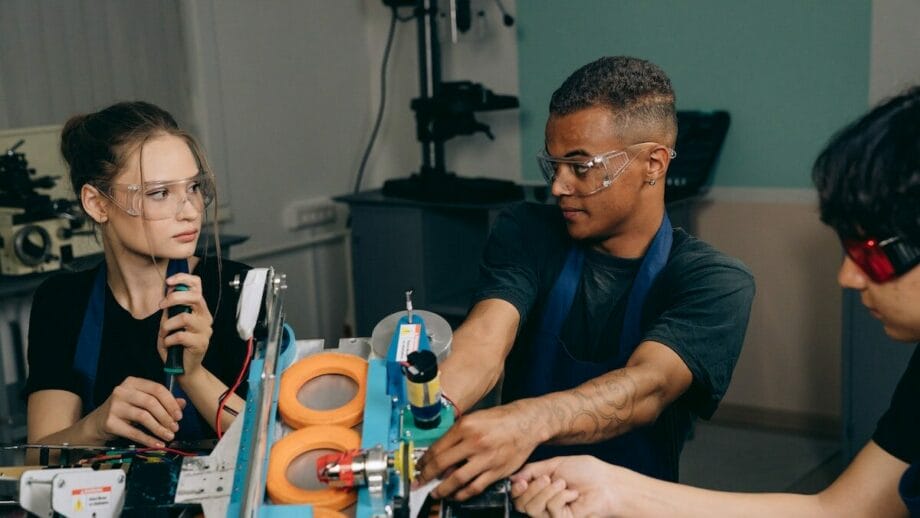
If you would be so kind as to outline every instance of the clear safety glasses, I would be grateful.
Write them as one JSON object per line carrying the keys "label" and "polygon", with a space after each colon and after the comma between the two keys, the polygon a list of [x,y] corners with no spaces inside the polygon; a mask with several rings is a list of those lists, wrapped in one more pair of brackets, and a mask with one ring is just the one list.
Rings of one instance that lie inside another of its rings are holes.
{"label": "clear safety glasses", "polygon": [[180,180],[161,182],[154,181],[141,184],[125,184],[97,185],[98,190],[116,205],[130,215],[142,217],[147,220],[161,220],[177,217],[187,201],[200,215],[213,200],[215,189],[213,179],[206,173],[201,173],[193,177]]}
{"label": "clear safety glasses", "polygon": [[860,267],[875,283],[882,283],[891,280],[907,272],[920,263],[920,249],[899,237],[894,237],[883,240],[871,239],[860,240],[852,239],[842,239],[843,246],[847,254],[856,265]]}
{"label": "clear safety glasses", "polygon": [[[653,142],[641,142],[623,149],[606,152],[586,159],[570,157],[554,157],[548,154],[545,150],[538,153],[537,160],[544,177],[551,188],[555,181],[565,181],[565,186],[576,196],[583,197],[594,194],[610,186],[626,169],[629,164],[636,155],[630,156],[629,150],[643,145],[658,144]],[[672,149],[668,148],[670,155],[672,159],[676,157],[676,152]],[[564,180],[563,170],[568,170],[571,174]]]}

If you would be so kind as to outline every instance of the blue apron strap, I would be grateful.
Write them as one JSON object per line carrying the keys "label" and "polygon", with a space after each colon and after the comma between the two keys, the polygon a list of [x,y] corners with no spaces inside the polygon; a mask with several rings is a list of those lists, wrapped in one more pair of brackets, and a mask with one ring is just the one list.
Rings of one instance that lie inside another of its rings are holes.
{"label": "blue apron strap", "polygon": [[568,253],[563,268],[549,294],[547,303],[540,324],[540,335],[558,336],[564,322],[567,317],[576,293],[581,276],[584,259],[584,252],[581,247],[573,244]]}
{"label": "blue apron strap", "polygon": [[106,279],[106,266],[104,261],[99,267],[94,279],[78,340],[74,357],[74,368],[80,377],[81,387],[82,413],[83,417],[96,408],[93,395],[102,337],[102,329],[104,314]]}
{"label": "blue apron strap", "polygon": [[920,516],[920,463],[915,462],[905,471],[900,480],[898,488],[900,496],[912,517]]}
{"label": "blue apron strap", "polygon": [[[555,363],[559,348],[559,335],[572,305],[581,276],[584,259],[584,250],[574,242],[568,252],[563,268],[550,291],[531,350],[530,365],[537,369],[548,369]],[[525,397],[543,394],[554,390],[551,376],[531,373],[522,380],[526,390]]]}
{"label": "blue apron strap", "polygon": [[[582,263],[577,256],[582,255],[575,246],[570,252],[564,268],[552,289],[535,340],[526,384],[528,391],[523,397],[539,396],[551,392],[570,388],[615,369],[623,367],[641,339],[641,316],[644,303],[652,284],[667,262],[673,239],[670,223],[666,213],[643,259],[629,292],[623,326],[616,358],[608,362],[600,363],[577,361],[567,354],[558,337],[573,302],[575,291],[580,280]],[[657,430],[650,428],[639,428],[607,441],[595,444],[562,446],[540,445],[531,456],[531,461],[560,455],[589,454],[608,462],[620,464],[645,474],[662,478],[673,478],[665,462],[665,451],[670,447]]]}
{"label": "blue apron strap", "polygon": [[644,304],[651,287],[658,275],[664,268],[668,260],[673,241],[673,229],[670,223],[667,213],[665,213],[658,230],[646,253],[635,278],[628,297],[624,320],[619,343],[619,349],[615,365],[624,366],[641,340],[641,317]]}

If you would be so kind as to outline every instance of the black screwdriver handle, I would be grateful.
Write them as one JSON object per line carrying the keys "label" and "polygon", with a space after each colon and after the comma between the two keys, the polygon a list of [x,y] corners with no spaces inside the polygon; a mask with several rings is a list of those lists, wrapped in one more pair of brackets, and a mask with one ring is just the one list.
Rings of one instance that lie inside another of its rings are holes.
{"label": "black screwdriver handle", "polygon": [[[183,357],[184,346],[177,344],[167,349],[167,355],[166,362],[164,366],[164,373],[171,375],[179,375],[184,374]],[[184,305],[175,305],[168,308],[168,316],[171,318],[181,313],[186,313],[191,311],[191,307]],[[181,284],[175,285],[175,291],[189,291],[188,286]]]}

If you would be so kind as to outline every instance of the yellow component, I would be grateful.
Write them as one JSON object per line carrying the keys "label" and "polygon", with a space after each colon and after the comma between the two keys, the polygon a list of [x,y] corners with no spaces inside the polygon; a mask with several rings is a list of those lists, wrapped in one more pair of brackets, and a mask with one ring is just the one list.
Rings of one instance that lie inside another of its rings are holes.
{"label": "yellow component", "polygon": [[[415,480],[416,476],[413,441],[401,441],[399,444],[399,448],[394,460],[394,468],[401,474],[408,472],[408,477],[410,482]],[[408,466],[405,466],[404,459],[408,460]]]}
{"label": "yellow component", "polygon": [[435,376],[432,380],[422,383],[415,383],[406,378],[407,399],[411,405],[420,408],[428,407],[438,402],[440,398],[440,387],[439,376]]}

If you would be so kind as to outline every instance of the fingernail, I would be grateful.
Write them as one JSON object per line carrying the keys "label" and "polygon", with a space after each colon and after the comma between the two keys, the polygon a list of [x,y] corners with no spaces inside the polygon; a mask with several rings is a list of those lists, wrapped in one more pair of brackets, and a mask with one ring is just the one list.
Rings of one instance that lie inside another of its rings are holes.
{"label": "fingernail", "polygon": [[[182,415],[181,411],[173,413],[174,417],[177,421],[182,419]],[[178,425],[177,426],[178,428]]]}
{"label": "fingernail", "polygon": [[161,448],[165,447],[165,444],[160,442],[157,442],[155,443],[156,447]]}
{"label": "fingernail", "polygon": [[178,431],[179,427],[177,422],[176,424],[175,422],[171,424],[171,428],[173,432],[174,432]]}
{"label": "fingernail", "polygon": [[166,436],[167,438],[167,439],[171,440],[176,436],[171,432],[167,432]]}

